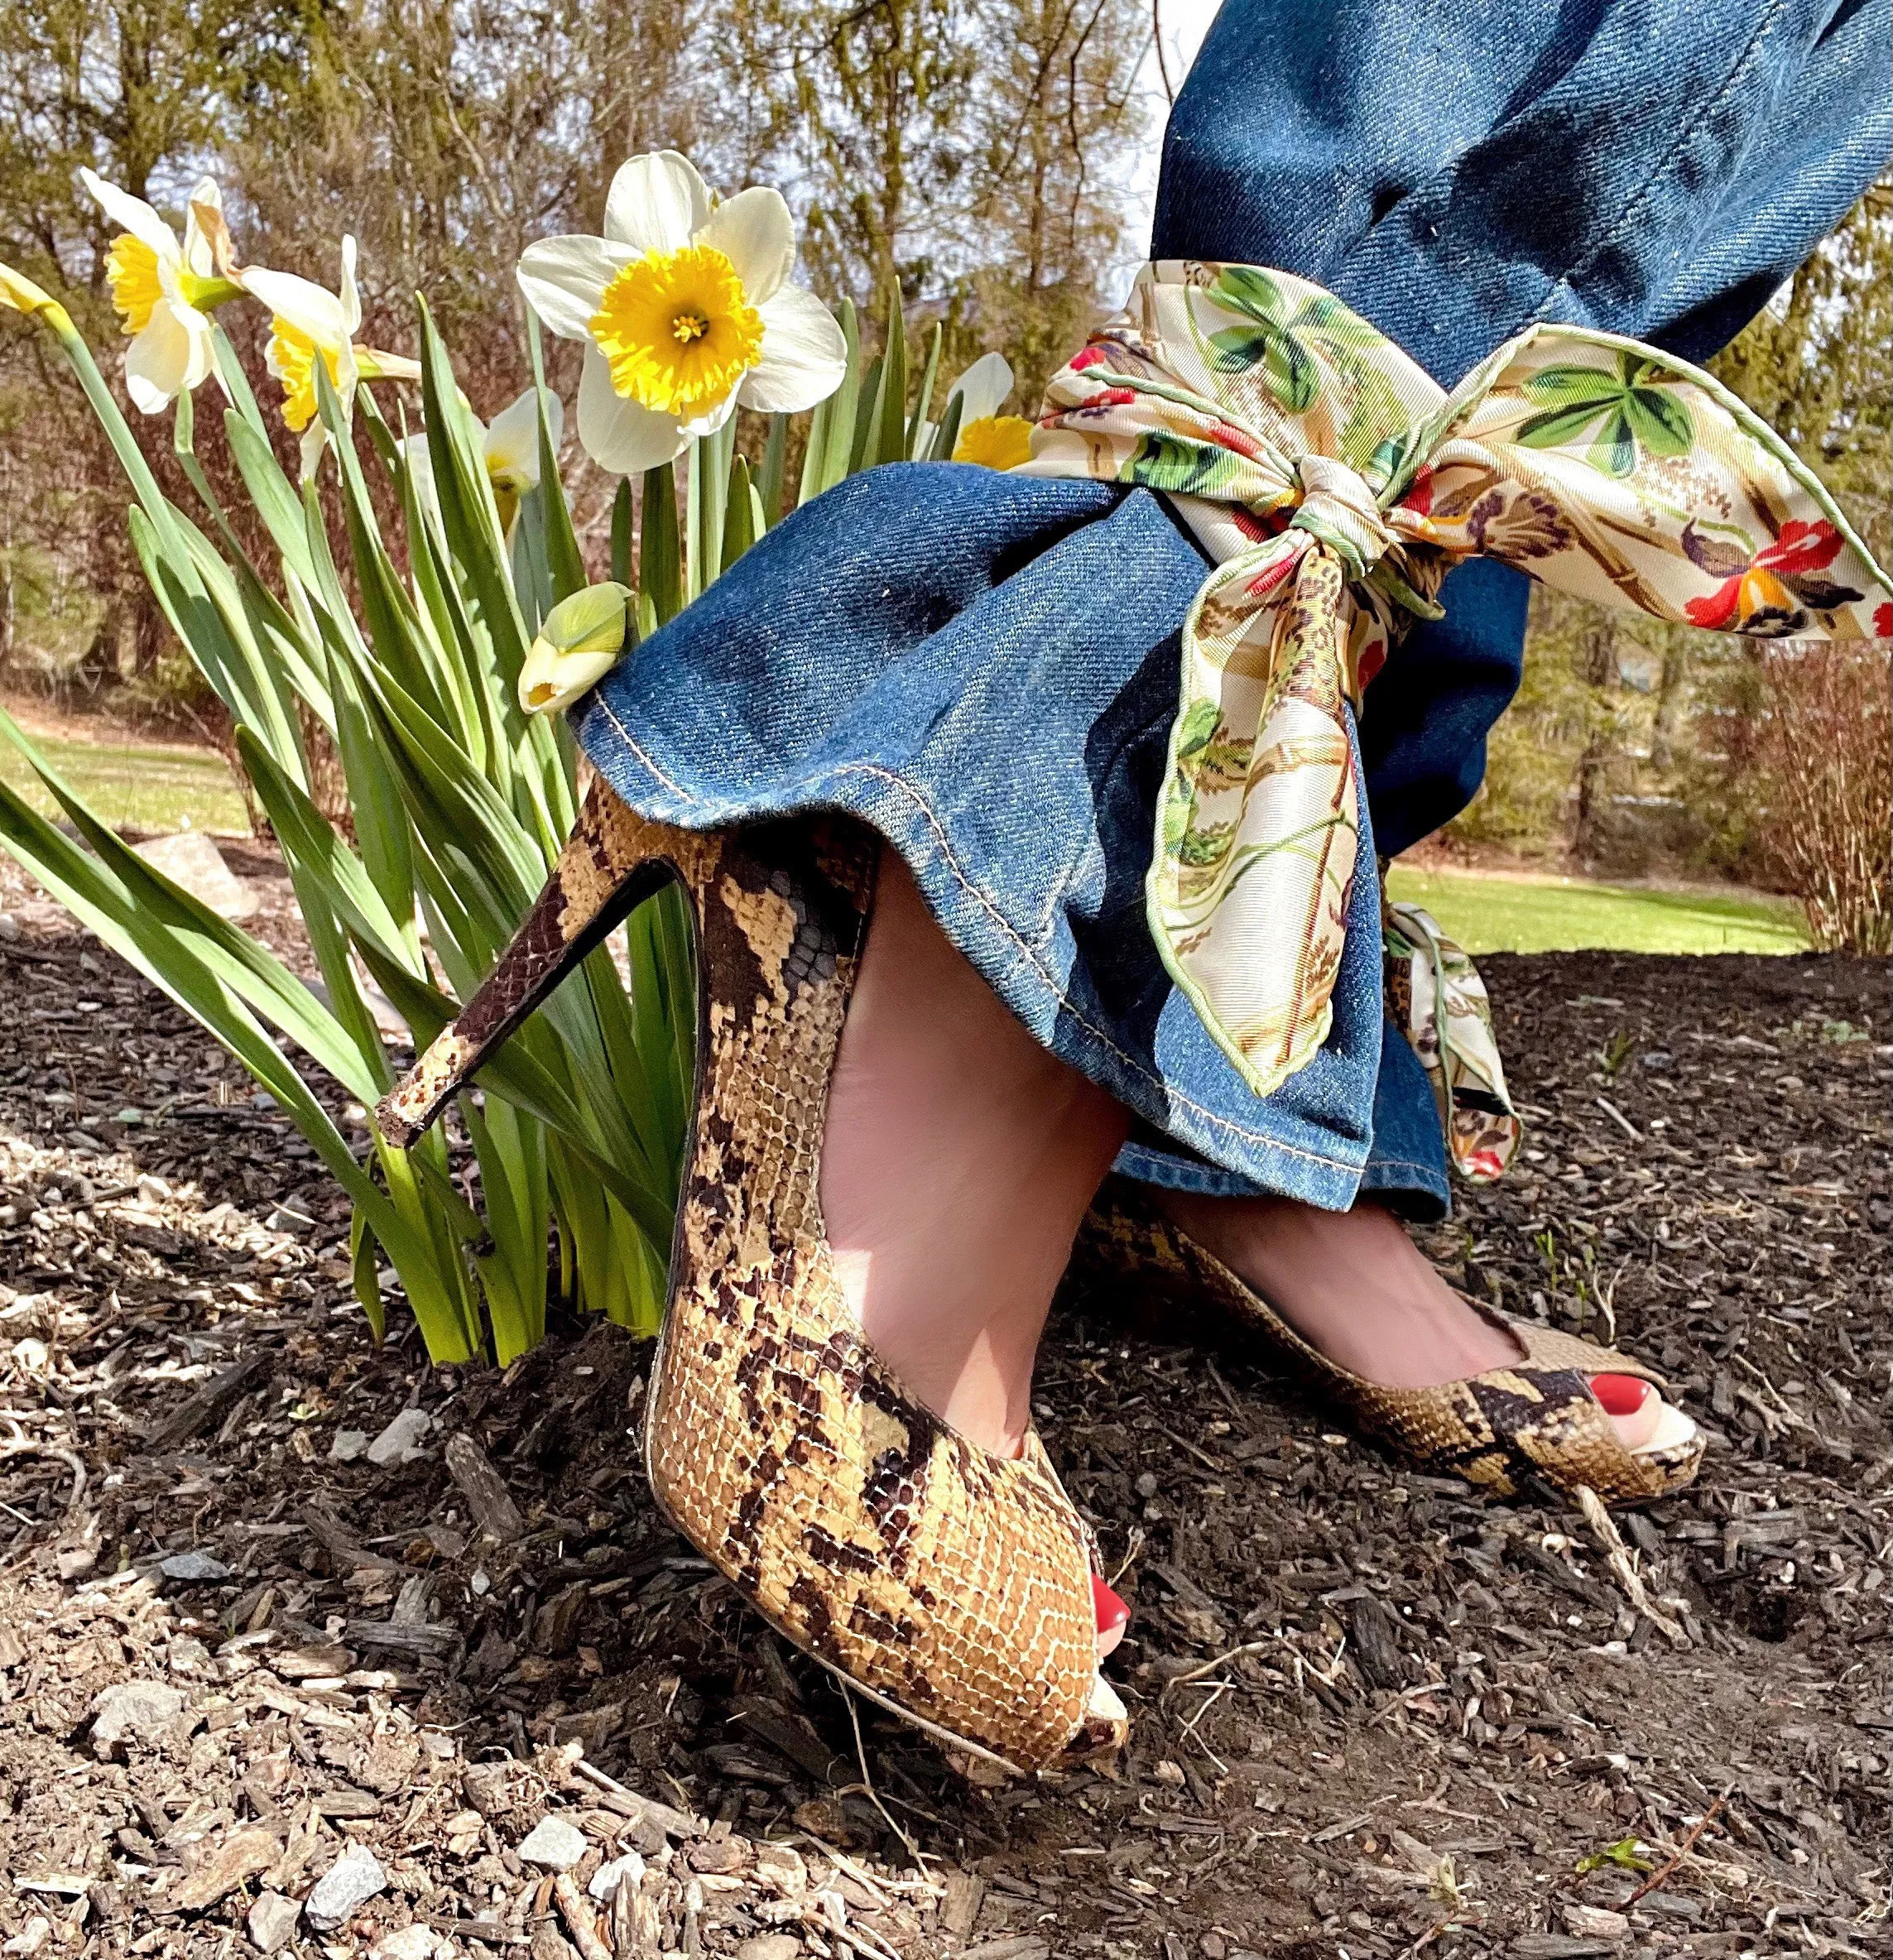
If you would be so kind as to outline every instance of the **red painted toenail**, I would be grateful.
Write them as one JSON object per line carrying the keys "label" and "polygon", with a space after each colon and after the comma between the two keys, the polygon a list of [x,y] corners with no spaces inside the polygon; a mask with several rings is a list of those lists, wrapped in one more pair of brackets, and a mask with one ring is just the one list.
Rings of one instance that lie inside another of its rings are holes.
{"label": "red painted toenail", "polygon": [[1654,1390],[1647,1380],[1619,1374],[1604,1373],[1592,1376],[1591,1386],[1595,1397],[1606,1413],[1614,1416],[1628,1416],[1637,1413]]}
{"label": "red painted toenail", "polygon": [[1130,1610],[1125,1602],[1100,1576],[1093,1573],[1091,1582],[1096,1623],[1098,1632],[1107,1632],[1126,1625],[1130,1618]]}

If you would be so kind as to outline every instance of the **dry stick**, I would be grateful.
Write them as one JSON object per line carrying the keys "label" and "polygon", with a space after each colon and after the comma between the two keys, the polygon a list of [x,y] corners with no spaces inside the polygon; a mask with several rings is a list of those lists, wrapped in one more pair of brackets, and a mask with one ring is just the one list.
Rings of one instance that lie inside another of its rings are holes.
{"label": "dry stick", "polygon": [[1626,1910],[1646,1895],[1663,1886],[1681,1866],[1713,1820],[1720,1813],[1733,1787],[1732,1784],[1713,1799],[1712,1804],[1686,1836],[1676,1853],[1631,1894],[1621,1910]]}
{"label": "dry stick", "polygon": [[1166,1685],[1166,1689],[1187,1684],[1212,1673],[1228,1661],[1244,1656],[1266,1651],[1276,1643],[1271,1639],[1244,1643],[1171,1679]]}
{"label": "dry stick", "polygon": [[838,1674],[836,1678],[850,1717],[865,1792],[921,1871],[925,1871],[917,1844],[890,1814],[874,1785],[867,1766],[863,1741],[853,1695],[845,1680]]}
{"label": "dry stick", "polygon": [[1593,1489],[1586,1485],[1578,1485],[1574,1492],[1581,1511],[1606,1552],[1608,1564],[1626,1593],[1634,1609],[1650,1620],[1676,1647],[1688,1647],[1691,1642],[1679,1621],[1660,1609],[1650,1597],[1618,1530]]}
{"label": "dry stick", "polygon": [[560,1871],[554,1880],[552,1893],[573,1938],[582,1960],[613,1960],[612,1950],[600,1937],[592,1914],[569,1871]]}

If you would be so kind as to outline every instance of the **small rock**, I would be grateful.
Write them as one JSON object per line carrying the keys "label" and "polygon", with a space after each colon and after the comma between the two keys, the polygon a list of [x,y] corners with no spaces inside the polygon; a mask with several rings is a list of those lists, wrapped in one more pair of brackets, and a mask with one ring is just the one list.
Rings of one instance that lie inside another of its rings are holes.
{"label": "small rock", "polygon": [[96,1554],[91,1548],[81,1546],[60,1551],[56,1555],[56,1568],[59,1578],[63,1581],[70,1581],[89,1574],[96,1566]]}
{"label": "small rock", "polygon": [[796,1960],[803,1950],[800,1940],[790,1934],[776,1933],[757,1935],[742,1941],[736,1949],[736,1960]]}
{"label": "small rock", "polygon": [[333,1931],[343,1925],[361,1906],[386,1888],[387,1877],[377,1858],[365,1846],[353,1843],[315,1885],[304,1905],[304,1912],[311,1927],[320,1932]]}
{"label": "small rock", "polygon": [[17,940],[20,937],[21,929],[17,920],[10,913],[0,911],[0,939],[10,942]]}
{"label": "small rock", "polygon": [[1613,1910],[1572,1903],[1564,1908],[1564,1917],[1568,1930],[1571,1934],[1619,1940],[1628,1936],[1630,1929],[1629,1921],[1624,1914]]}
{"label": "small rock", "polygon": [[582,1831],[563,1818],[549,1813],[516,1847],[520,1860],[557,1871],[568,1870],[579,1862],[588,1850],[588,1841]]}
{"label": "small rock", "polygon": [[577,1960],[575,1950],[557,1929],[549,1918],[540,1922],[531,1937],[528,1951],[531,1960]]}
{"label": "small rock", "polygon": [[190,1678],[207,1677],[212,1671],[211,1656],[204,1643],[191,1636],[176,1633],[170,1641],[166,1655],[166,1665],[171,1673]]}
{"label": "small rock", "polygon": [[332,1460],[343,1463],[352,1462],[360,1458],[368,1448],[370,1439],[366,1431],[356,1429],[343,1429],[335,1432],[329,1454]]}
{"label": "small rock", "polygon": [[267,1891],[259,1895],[251,1908],[246,1922],[248,1936],[253,1946],[263,1955],[273,1954],[293,1937],[300,1910],[296,1903],[280,1894]]}
{"label": "small rock", "polygon": [[369,1949],[369,1960],[429,1960],[446,1944],[439,1934],[424,1924],[415,1922],[386,1934]]}
{"label": "small rock", "polygon": [[646,1871],[645,1861],[639,1853],[632,1852],[603,1864],[593,1876],[588,1887],[589,1895],[595,1900],[605,1903],[613,1898],[622,1885],[627,1881],[634,1886],[641,1884]]}
{"label": "small rock", "polygon": [[800,1898],[807,1890],[808,1879],[806,1865],[798,1852],[790,1847],[764,1841],[756,1845],[756,1876],[759,1884],[788,1899]]}
{"label": "small rock", "polygon": [[202,832],[187,831],[151,838],[133,847],[139,856],[168,879],[224,919],[238,920],[253,915],[262,901],[252,884],[232,874],[210,838]]}
{"label": "small rock", "polygon": [[155,1682],[133,1680],[103,1689],[93,1703],[92,1741],[94,1753],[102,1758],[129,1738],[149,1742],[185,1708],[186,1698],[180,1689]]}
{"label": "small rock", "polygon": [[366,1448],[367,1460],[377,1467],[396,1467],[417,1461],[425,1453],[419,1445],[433,1426],[433,1418],[425,1410],[416,1407],[401,1410]]}
{"label": "small rock", "polygon": [[159,1570],[166,1578],[185,1583],[206,1583],[224,1580],[231,1577],[231,1568],[216,1558],[199,1551],[193,1550],[167,1556],[160,1562]]}
{"label": "small rock", "polygon": [[34,1915],[27,1919],[22,1931],[0,1947],[0,1953],[24,1957],[24,1960],[29,1960],[46,1946],[52,1934],[52,1921],[43,1915]]}
{"label": "small rock", "polygon": [[267,1871],[276,1863],[282,1850],[274,1832],[259,1825],[236,1830],[226,1836],[213,1853],[187,1876],[171,1897],[176,1906],[192,1912],[206,1910],[247,1881]]}

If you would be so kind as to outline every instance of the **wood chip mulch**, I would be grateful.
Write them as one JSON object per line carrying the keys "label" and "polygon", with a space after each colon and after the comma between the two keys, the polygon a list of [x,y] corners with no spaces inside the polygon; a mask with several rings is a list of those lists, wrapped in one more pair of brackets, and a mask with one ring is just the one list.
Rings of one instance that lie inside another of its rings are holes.
{"label": "wood chip mulch", "polygon": [[378,1352],[348,1290],[346,1206],[282,1121],[174,1008],[14,883],[0,970],[0,1952],[8,1956],[305,1954],[617,1960],[656,1953],[1009,1960],[1285,1958],[1887,1953],[1888,1082],[1885,968],[1843,958],[1511,958],[1484,963],[1531,1137],[1517,1172],[1427,1241],[1468,1289],[1641,1352],[1666,1369],[1714,1439],[1698,1487],[1608,1531],[1548,1492],[1502,1504],[1395,1464],[1208,1328],[1143,1325],[1133,1300],[1068,1300],[1047,1337],[1037,1397],[1055,1456],[1122,1575],[1133,1636],[1112,1666],[1136,1723],[1122,1763],[1043,1785],[968,1789],[932,1751],[776,1641],[651,1510],[637,1458],[646,1349],[614,1328],[560,1321],[542,1349],[507,1370],[428,1368],[398,1299]]}

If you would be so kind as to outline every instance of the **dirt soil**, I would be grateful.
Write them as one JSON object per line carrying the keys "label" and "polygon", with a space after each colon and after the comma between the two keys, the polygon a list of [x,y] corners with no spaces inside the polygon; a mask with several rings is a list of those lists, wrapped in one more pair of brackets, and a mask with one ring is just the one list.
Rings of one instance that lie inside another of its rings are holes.
{"label": "dirt soil", "polygon": [[511,1369],[430,1369],[411,1328],[377,1351],[348,1290],[346,1206],[280,1117],[164,998],[15,887],[0,974],[0,1947],[8,1956],[291,1953],[598,1960],[644,1955],[1235,1958],[1887,1953],[1888,1018],[1884,968],[1839,958],[1495,958],[1486,963],[1514,1080],[1534,1126],[1517,1172],[1428,1241],[1457,1279],[1514,1309],[1621,1340],[1668,1369],[1714,1442],[1696,1488],[1623,1524],[1620,1557],[1571,1506],[1543,1492],[1503,1504],[1391,1462],[1210,1328],[1144,1327],[1132,1300],[1068,1301],[1048,1336],[1038,1400],[1055,1458],[1098,1530],[1136,1617],[1115,1675],[1136,1723],[1119,1765],[1034,1786],[967,1788],[924,1740],[858,1704],[764,1631],[650,1506],[635,1447],[647,1349],[612,1328],[569,1323]]}

